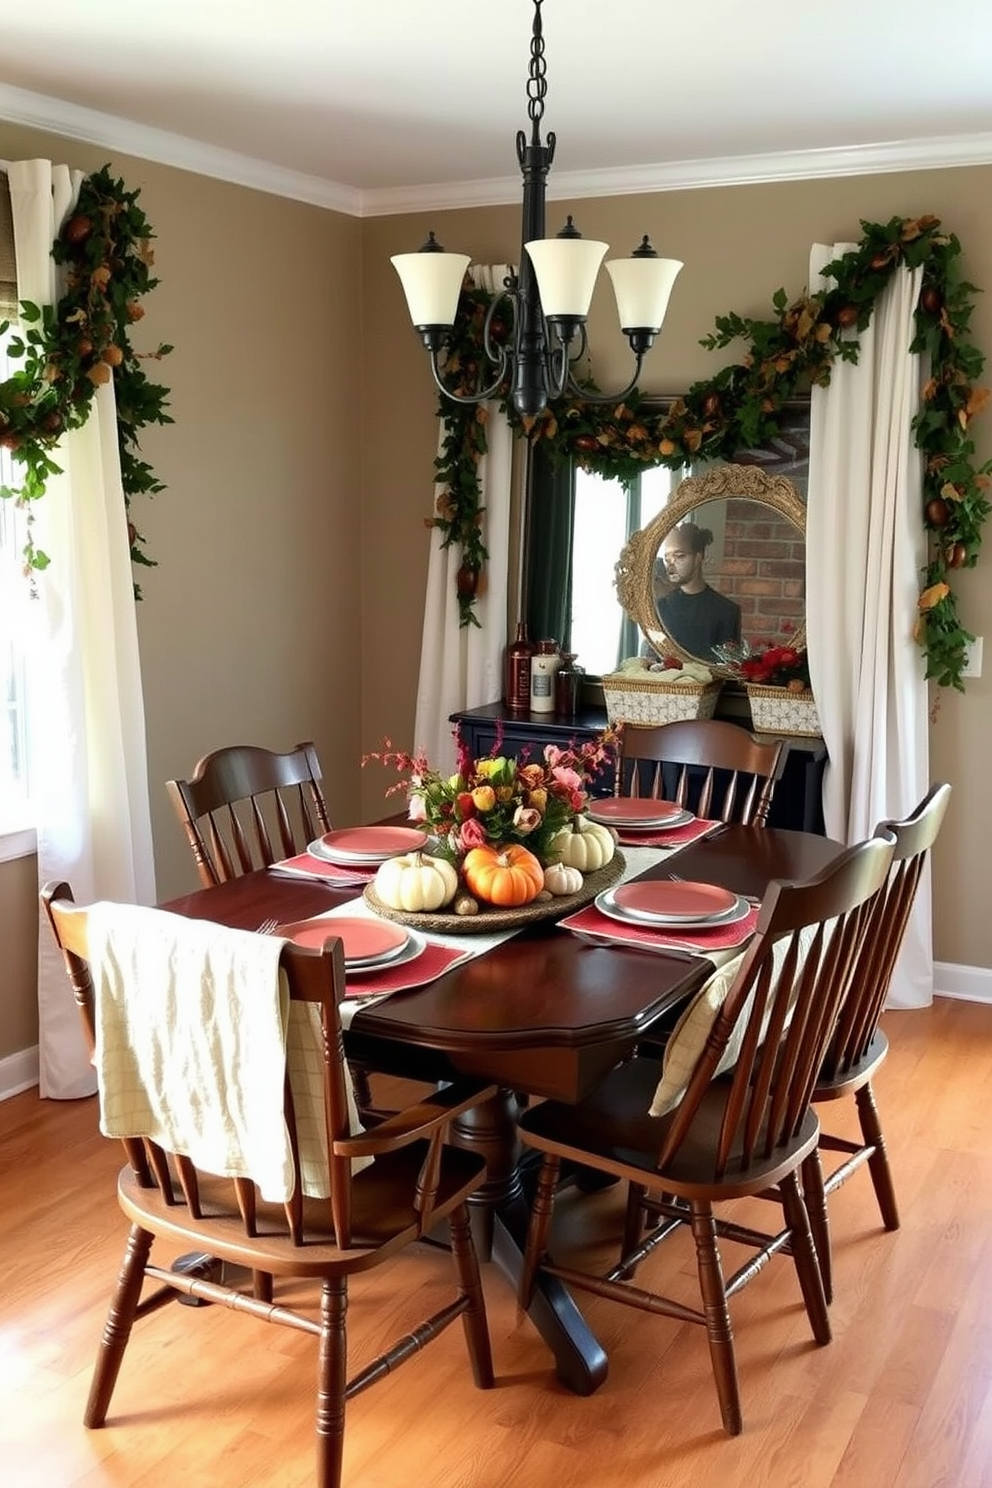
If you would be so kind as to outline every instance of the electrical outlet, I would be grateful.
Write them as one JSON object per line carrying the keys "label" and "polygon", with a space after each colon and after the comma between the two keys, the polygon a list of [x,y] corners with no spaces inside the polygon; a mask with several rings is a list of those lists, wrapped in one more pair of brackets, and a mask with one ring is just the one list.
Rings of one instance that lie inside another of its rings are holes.
{"label": "electrical outlet", "polygon": [[982,671],[983,637],[978,636],[968,645],[964,667],[962,671],[962,676],[968,678],[981,678]]}

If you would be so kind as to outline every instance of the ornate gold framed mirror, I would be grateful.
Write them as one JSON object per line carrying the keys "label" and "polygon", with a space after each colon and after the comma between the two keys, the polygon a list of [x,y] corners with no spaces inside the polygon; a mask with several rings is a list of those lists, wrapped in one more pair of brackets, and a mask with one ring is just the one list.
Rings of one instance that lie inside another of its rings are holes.
{"label": "ornate gold framed mirror", "polygon": [[632,534],[616,565],[615,580],[620,604],[640,629],[648,651],[706,663],[717,676],[732,676],[732,670],[713,652],[713,647],[746,640],[753,651],[783,644],[805,650],[805,505],[795,485],[787,477],[770,474],[757,466],[726,464],[682,481],[661,513],[645,527]]}

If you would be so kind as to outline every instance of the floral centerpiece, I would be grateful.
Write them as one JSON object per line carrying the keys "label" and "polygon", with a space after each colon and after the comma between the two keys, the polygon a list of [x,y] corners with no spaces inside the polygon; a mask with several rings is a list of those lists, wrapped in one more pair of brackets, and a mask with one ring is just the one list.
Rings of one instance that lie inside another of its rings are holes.
{"label": "floral centerpiece", "polygon": [[[539,760],[531,760],[526,749],[517,760],[502,754],[499,734],[490,756],[474,759],[456,727],[457,770],[449,776],[432,767],[426,755],[395,750],[387,739],[385,749],[363,755],[362,766],[374,762],[395,770],[405,777],[387,789],[386,796],[402,791],[406,796],[410,820],[423,826],[432,839],[428,854],[455,867],[460,891],[477,900],[502,906],[526,904],[558,882],[553,876],[548,882],[544,871],[570,857],[566,842],[573,831],[589,836],[610,831],[587,821],[591,782],[613,758],[617,735],[612,728],[590,741],[565,747],[546,745]],[[564,877],[557,892],[565,892],[565,884],[575,881]]]}

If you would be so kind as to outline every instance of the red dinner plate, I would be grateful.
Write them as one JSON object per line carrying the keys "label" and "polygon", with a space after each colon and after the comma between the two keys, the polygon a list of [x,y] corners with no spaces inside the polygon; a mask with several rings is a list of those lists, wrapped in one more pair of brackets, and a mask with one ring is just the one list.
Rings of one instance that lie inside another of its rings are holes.
{"label": "red dinner plate", "polygon": [[393,826],[362,826],[353,828],[334,830],[322,835],[319,841],[323,847],[335,853],[360,858],[382,857],[418,850],[426,845],[428,838],[424,831],[413,828]]}
{"label": "red dinner plate", "polygon": [[406,928],[398,924],[364,917],[331,916],[316,920],[312,919],[278,926],[273,933],[299,945],[320,948],[328,936],[341,936],[346,963],[350,961],[369,961],[376,957],[389,957],[405,945],[408,935]]}
{"label": "red dinner plate", "polygon": [[660,824],[674,818],[684,818],[690,816],[684,807],[672,802],[648,798],[620,797],[616,798],[599,798],[590,803],[589,811],[591,816],[619,823]]}
{"label": "red dinner plate", "polygon": [[654,916],[667,919],[677,918],[700,919],[729,913],[738,903],[738,895],[719,886],[702,883],[649,880],[621,885],[613,892],[613,900],[621,909],[633,914]]}

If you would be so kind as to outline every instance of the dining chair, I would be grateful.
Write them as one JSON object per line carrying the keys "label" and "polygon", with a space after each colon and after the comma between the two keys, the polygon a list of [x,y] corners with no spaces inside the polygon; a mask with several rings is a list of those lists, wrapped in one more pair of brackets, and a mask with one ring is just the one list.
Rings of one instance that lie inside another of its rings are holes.
{"label": "dining chair", "polygon": [[765,826],[775,787],[783,769],[788,746],[784,740],[760,742],[739,725],[719,720],[687,720],[652,726],[625,724],[620,733],[615,772],[615,795],[668,798],[690,808],[700,817],[760,826]]}
{"label": "dining chair", "polygon": [[310,842],[329,829],[329,820],[321,786],[322,776],[314,744],[306,742],[283,754],[253,745],[237,745],[218,749],[200,759],[188,780],[167,780],[166,787],[189,842],[203,886],[209,887],[303,851]]}
{"label": "dining chair", "polygon": [[945,815],[951,792],[949,783],[936,783],[906,819],[881,821],[876,834],[894,838],[893,863],[885,889],[876,903],[850,993],[843,1006],[813,1090],[813,1102],[819,1104],[854,1096],[861,1133],[860,1141],[821,1130],[818,1147],[819,1158],[826,1152],[845,1154],[845,1159],[826,1175],[819,1159],[804,1166],[803,1180],[828,1301],[832,1296],[832,1267],[827,1198],[857,1170],[867,1163],[884,1227],[895,1231],[900,1223],[896,1197],[872,1081],[888,1052],[888,1041],[879,1024],[925,865]]}
{"label": "dining chair", "polygon": [[[192,1295],[247,1315],[312,1335],[318,1345],[315,1400],[318,1488],[337,1488],[341,1482],[346,1402],[410,1358],[460,1317],[476,1385],[493,1386],[488,1324],[466,1200],[486,1179],[485,1159],[446,1143],[449,1122],[495,1092],[475,1084],[449,1084],[364,1132],[355,1124],[348,1097],[338,1004],[345,988],[342,943],[330,933],[321,951],[130,905],[76,906],[67,883],[47,884],[41,896],[60,947],[99,1072],[102,1132],[122,1138],[128,1161],[118,1177],[117,1199],[131,1224],[83,1416],[87,1427],[103,1427],[133,1326],[172,1300]],[[456,1283],[450,1300],[349,1376],[346,1324],[350,1279],[386,1264],[402,1250],[447,1221]],[[151,1260],[158,1238],[214,1256],[224,1265],[221,1281],[203,1280]],[[288,1302],[275,1307],[237,1286],[239,1267],[296,1281]],[[188,1058],[188,1041],[198,1050],[196,1097],[184,1102],[182,1081],[145,1074]],[[207,1021],[211,1058],[199,1033]]]}
{"label": "dining chair", "polygon": [[[739,959],[703,987],[668,1042],[664,1062],[638,1054],[613,1072],[577,1107],[547,1100],[519,1118],[522,1142],[542,1154],[520,1282],[520,1301],[527,1305],[539,1270],[604,1298],[705,1327],[724,1427],[737,1435],[743,1424],[729,1301],[779,1252],[791,1253],[814,1339],[822,1346],[832,1337],[825,1294],[799,1176],[804,1160],[816,1150],[819,1127],[810,1097],[869,922],[870,907],[883,886],[892,858],[892,840],[878,837],[847,850],[825,871],[803,882],[770,884],[762,903],[755,935]],[[628,1183],[622,1258],[604,1273],[562,1263],[547,1251],[562,1161],[578,1163]],[[701,1307],[633,1284],[636,1271],[666,1237],[690,1226],[695,1245]],[[774,1186],[782,1194],[787,1228],[773,1237],[729,1220],[718,1223],[716,1205],[762,1194]],[[737,1241],[755,1253],[725,1280],[719,1240]],[[651,1229],[642,1229],[647,1203],[651,1210]]]}

